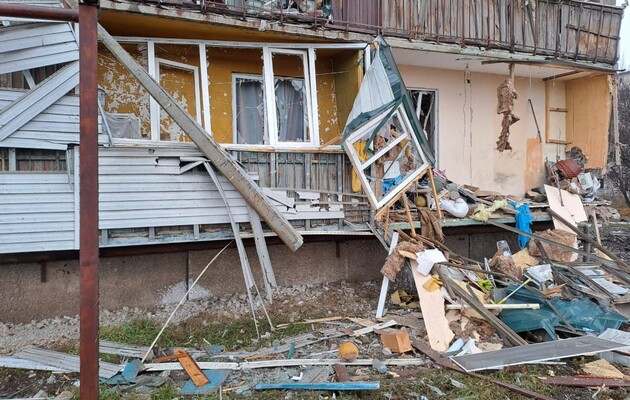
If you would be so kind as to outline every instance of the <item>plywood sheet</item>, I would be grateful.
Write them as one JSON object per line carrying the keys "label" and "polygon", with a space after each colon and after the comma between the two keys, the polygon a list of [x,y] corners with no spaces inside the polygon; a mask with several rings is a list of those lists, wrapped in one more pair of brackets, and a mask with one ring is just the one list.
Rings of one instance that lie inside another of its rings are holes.
{"label": "plywood sheet", "polygon": [[432,278],[429,276],[422,276],[417,269],[417,263],[411,260],[411,268],[419,298],[423,319],[427,332],[431,348],[437,351],[446,351],[451,341],[454,337],[454,333],[450,329],[448,321],[445,315],[444,299],[440,290],[436,290],[432,292],[427,291],[424,287],[425,282]]}
{"label": "plywood sheet", "polygon": [[[580,196],[568,192],[549,185],[545,185],[545,190],[550,208],[576,227],[579,222],[587,221],[587,217]],[[571,229],[555,219],[553,220],[555,229],[560,229],[571,233],[575,233]]]}

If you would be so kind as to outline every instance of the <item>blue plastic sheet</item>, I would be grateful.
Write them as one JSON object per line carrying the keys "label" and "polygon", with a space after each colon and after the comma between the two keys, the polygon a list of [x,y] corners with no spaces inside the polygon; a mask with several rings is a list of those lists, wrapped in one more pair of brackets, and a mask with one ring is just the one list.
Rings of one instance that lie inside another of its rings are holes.
{"label": "blue plastic sheet", "polygon": [[[524,203],[517,206],[515,202],[510,202],[517,212],[515,216],[516,224],[516,228],[521,230],[527,233],[532,233],[531,226],[532,220],[532,216],[528,204]],[[525,248],[529,242],[530,238],[524,235],[518,235],[518,243],[521,249]]]}
{"label": "blue plastic sheet", "polygon": [[[576,329],[591,333],[599,334],[608,328],[618,329],[622,323],[629,321],[626,317],[607,308],[599,305],[589,299],[564,300],[559,298],[550,299],[551,303],[562,317],[567,320],[570,325]],[[505,303],[511,304],[526,303],[537,303],[541,305],[540,310],[504,310],[500,315],[500,319],[516,332],[524,332],[539,329],[543,329],[549,333],[552,338],[556,338],[553,328],[562,326],[561,318],[546,305],[543,297],[539,294],[526,288],[522,288],[512,295]],[[511,284],[506,289],[507,293],[513,292],[518,286]]]}

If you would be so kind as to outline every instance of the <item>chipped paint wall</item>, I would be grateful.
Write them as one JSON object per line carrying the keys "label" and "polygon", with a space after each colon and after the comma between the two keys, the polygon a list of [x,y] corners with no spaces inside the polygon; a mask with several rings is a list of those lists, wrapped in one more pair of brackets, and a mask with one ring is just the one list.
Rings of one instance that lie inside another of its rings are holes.
{"label": "chipped paint wall", "polygon": [[514,150],[501,153],[496,150],[496,144],[501,128],[501,116],[496,113],[497,99],[496,88],[506,77],[499,75],[411,66],[399,65],[405,84],[409,87],[435,89],[439,91],[438,124],[439,143],[438,148],[439,168],[445,171],[449,178],[460,184],[466,183],[483,188],[521,196],[529,187],[541,184],[544,176],[537,174],[538,165],[543,166],[542,149],[537,148],[532,139],[538,143],[535,123],[527,99],[531,97],[541,130],[544,125],[545,105],[545,89],[543,80],[515,77],[515,87],[520,97],[516,104],[514,113],[522,119],[511,127],[510,142]]}
{"label": "chipped paint wall", "polygon": [[[101,44],[99,44],[98,51],[99,55],[98,60],[99,87],[105,91],[106,97],[104,108],[106,112],[128,114],[132,114],[140,118],[141,124],[141,133],[144,138],[150,138],[150,97],[148,93],[123,65]],[[124,44],[123,48],[130,53],[135,60],[144,68],[148,70],[147,44]]]}

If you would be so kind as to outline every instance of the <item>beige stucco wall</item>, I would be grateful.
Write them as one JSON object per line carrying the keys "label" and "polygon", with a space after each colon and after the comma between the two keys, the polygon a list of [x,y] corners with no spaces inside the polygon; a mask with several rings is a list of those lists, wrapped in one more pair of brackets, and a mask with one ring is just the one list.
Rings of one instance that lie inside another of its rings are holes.
{"label": "beige stucco wall", "polygon": [[496,144],[501,128],[501,116],[496,113],[497,100],[496,89],[506,76],[471,72],[431,68],[403,65],[398,65],[407,88],[418,88],[435,89],[439,90],[438,127],[439,133],[438,166],[452,180],[461,184],[469,184],[482,188],[520,196],[531,187],[542,184],[544,176],[544,146],[538,143],[535,122],[527,100],[531,97],[544,141],[545,113],[545,85],[541,79],[531,79],[527,77],[515,77],[515,87],[520,96],[514,113],[522,119],[511,127],[510,142],[514,150],[501,153],[496,150]]}

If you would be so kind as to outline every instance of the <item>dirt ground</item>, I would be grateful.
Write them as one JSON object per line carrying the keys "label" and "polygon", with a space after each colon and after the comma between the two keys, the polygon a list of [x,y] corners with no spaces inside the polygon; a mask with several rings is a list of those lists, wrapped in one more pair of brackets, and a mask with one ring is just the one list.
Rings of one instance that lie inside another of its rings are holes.
{"label": "dirt ground", "polygon": [[[272,332],[259,310],[258,321],[261,338],[257,337],[245,294],[221,298],[202,299],[186,302],[158,345],[193,347],[199,348],[208,343],[225,345],[227,351],[244,350],[248,351],[290,343],[296,336],[308,334],[323,338],[332,328],[342,332],[361,327],[346,319],[324,323],[291,324],[306,319],[333,317],[373,318],[381,282],[341,283],[316,286],[304,285],[279,290],[268,310],[274,325],[289,324],[288,328]],[[338,356],[338,346],[344,340],[352,340],[360,348],[360,358],[377,358],[383,360],[394,358],[421,359],[423,364],[412,367],[391,367],[382,375],[374,366],[348,367],[348,371],[355,381],[380,381],[380,389],[372,392],[352,392],[258,391],[252,387],[259,382],[287,382],[312,372],[313,367],[272,368],[232,372],[222,386],[222,391],[202,398],[319,399],[339,398],[348,399],[519,399],[524,396],[494,384],[444,369],[417,351],[395,356],[383,348],[378,335],[373,333],[364,336],[327,339],[295,350],[294,358],[334,358]],[[593,388],[569,388],[546,385],[542,379],[546,376],[572,376],[580,373],[580,366],[593,358],[577,357],[558,364],[514,367],[483,375],[525,388],[555,399],[627,399],[630,393],[627,389]],[[29,345],[78,354],[78,316],[66,316],[50,320],[34,321],[28,324],[0,324],[0,354],[13,354]],[[58,398],[78,398],[78,373],[56,373],[0,368],[0,398],[31,398],[37,395]],[[152,310],[126,309],[115,311],[101,310],[101,339],[148,345],[174,307],[171,303]],[[182,371],[174,371],[161,375],[154,373],[148,381],[131,387],[102,386],[101,399],[164,399],[183,398],[178,390],[188,378]],[[602,243],[623,258],[630,261],[630,224],[610,224],[602,229]],[[413,338],[422,339],[425,335],[423,325],[402,328]],[[390,308],[391,313],[409,316],[414,310]],[[122,358],[104,355],[105,361],[124,362]],[[328,369],[322,373],[333,376],[332,370]],[[282,353],[277,358],[286,358],[288,354]],[[152,387],[158,377],[159,387]],[[630,370],[620,368],[627,376]]]}

